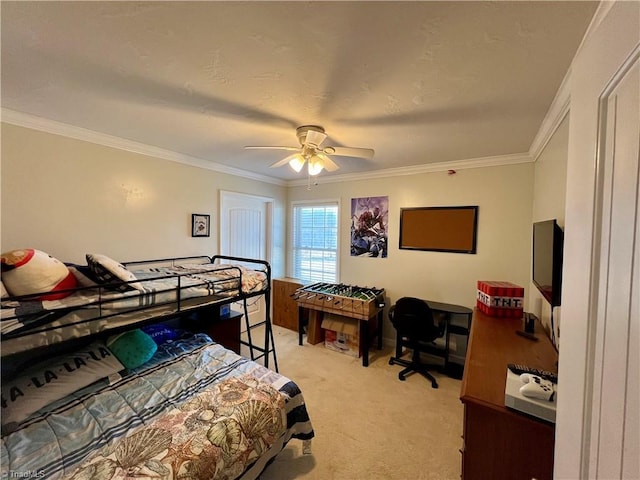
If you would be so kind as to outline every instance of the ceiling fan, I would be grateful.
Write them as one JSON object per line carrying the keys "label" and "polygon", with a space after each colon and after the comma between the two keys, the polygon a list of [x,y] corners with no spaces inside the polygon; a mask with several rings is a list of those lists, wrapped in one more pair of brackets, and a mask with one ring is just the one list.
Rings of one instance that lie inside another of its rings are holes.
{"label": "ceiling fan", "polygon": [[330,157],[331,155],[356,157],[372,159],[374,154],[374,150],[368,148],[320,146],[327,136],[323,127],[315,125],[305,125],[297,128],[296,133],[300,146],[298,147],[284,146],[245,146],[246,149],[264,149],[287,150],[296,152],[271,165],[272,169],[288,164],[297,172],[300,172],[305,164],[307,163],[308,174],[312,176],[317,175],[324,169],[330,172],[337,170],[339,167]]}

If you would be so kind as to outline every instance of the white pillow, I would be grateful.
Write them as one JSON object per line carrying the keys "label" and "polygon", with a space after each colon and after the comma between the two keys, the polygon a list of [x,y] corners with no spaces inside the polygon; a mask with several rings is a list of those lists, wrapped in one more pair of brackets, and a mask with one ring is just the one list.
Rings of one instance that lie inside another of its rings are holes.
{"label": "white pillow", "polygon": [[2,281],[0,281],[0,294],[2,299],[9,297],[9,295]]}
{"label": "white pillow", "polygon": [[136,276],[124,266],[116,261],[105,255],[99,254],[86,254],[86,258],[89,268],[96,277],[107,285],[115,290],[123,292],[134,289],[144,291],[144,287],[138,282],[126,284],[121,282],[131,282],[137,280]]}
{"label": "white pillow", "polygon": [[[3,428],[9,424],[22,422],[35,412],[49,404],[62,398],[100,379],[121,371],[125,368],[102,342],[94,342],[88,346],[75,352],[44,361],[33,367],[29,368],[18,377],[10,381],[3,381],[1,389],[2,395],[1,421]],[[13,430],[9,425],[8,430]]]}

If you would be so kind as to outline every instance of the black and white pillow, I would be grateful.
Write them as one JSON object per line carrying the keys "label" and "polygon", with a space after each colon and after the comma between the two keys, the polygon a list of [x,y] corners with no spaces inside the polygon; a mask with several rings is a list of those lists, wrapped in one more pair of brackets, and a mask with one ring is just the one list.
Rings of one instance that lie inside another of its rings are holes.
{"label": "black and white pillow", "polygon": [[[114,290],[125,292],[131,290],[137,290],[144,291],[144,287],[138,282],[136,276],[124,266],[118,262],[105,255],[99,254],[86,254],[86,258],[89,268],[95,277],[101,281],[104,285]],[[132,283],[123,283],[125,282],[134,282]]]}

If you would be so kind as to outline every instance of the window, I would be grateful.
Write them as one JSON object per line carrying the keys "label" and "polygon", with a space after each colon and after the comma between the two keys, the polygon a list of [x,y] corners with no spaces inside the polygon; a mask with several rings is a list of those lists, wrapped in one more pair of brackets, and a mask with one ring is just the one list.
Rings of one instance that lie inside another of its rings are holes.
{"label": "window", "polygon": [[338,275],[338,202],[326,202],[317,204],[293,204],[293,226],[292,253],[293,277],[308,282],[336,282]]}

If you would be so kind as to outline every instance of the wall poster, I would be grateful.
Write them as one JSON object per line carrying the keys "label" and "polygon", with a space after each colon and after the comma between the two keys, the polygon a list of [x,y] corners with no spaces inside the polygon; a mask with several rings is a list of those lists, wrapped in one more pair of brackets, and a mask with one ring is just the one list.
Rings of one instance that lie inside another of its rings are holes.
{"label": "wall poster", "polygon": [[389,205],[388,196],[373,197],[352,198],[351,203],[351,256],[356,256],[386,258],[388,241],[387,237],[388,217]]}

